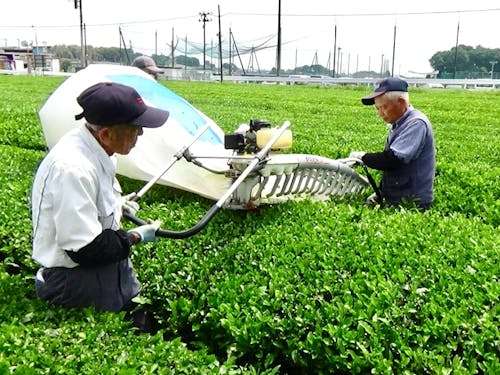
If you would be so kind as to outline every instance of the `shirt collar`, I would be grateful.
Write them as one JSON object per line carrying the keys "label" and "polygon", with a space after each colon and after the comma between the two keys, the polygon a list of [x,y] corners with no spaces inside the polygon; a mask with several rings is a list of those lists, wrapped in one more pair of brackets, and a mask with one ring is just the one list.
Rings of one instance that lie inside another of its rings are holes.
{"label": "shirt collar", "polygon": [[402,124],[407,118],[414,109],[410,104],[409,106],[405,113],[392,124],[392,130],[394,130],[398,128],[400,124]]}
{"label": "shirt collar", "polygon": [[109,156],[103,148],[98,142],[86,126],[82,124],[80,131],[83,141],[87,146],[92,153],[96,156],[106,173],[114,175],[116,170],[116,158],[115,155]]}

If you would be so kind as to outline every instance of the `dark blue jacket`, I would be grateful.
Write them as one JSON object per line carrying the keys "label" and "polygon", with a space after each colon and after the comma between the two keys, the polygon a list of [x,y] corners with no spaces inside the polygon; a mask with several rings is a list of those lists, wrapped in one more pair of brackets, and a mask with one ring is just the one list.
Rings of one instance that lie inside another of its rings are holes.
{"label": "dark blue jacket", "polygon": [[424,114],[410,106],[407,112],[394,123],[386,143],[385,150],[390,150],[405,163],[397,169],[383,171],[381,190],[388,205],[395,205],[401,203],[405,199],[411,200],[420,206],[428,206],[433,200],[433,188],[435,173],[435,142],[432,127],[429,120]]}

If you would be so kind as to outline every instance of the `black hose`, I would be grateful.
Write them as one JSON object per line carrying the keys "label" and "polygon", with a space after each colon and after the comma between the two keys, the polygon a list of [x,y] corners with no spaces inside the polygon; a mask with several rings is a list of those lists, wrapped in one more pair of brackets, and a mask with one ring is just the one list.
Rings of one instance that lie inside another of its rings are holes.
{"label": "black hose", "polygon": [[366,174],[367,178],[375,193],[377,197],[377,199],[380,205],[384,204],[383,203],[383,196],[381,190],[380,190],[371,174],[370,174],[368,169],[366,165],[363,162],[362,166]]}
{"label": "black hose", "polygon": [[[208,223],[218,211],[221,208],[215,204],[209,210],[198,223],[189,229],[184,231],[174,231],[159,229],[155,232],[157,237],[178,239],[182,239],[190,237],[196,234],[202,230]],[[145,221],[133,215],[124,212],[124,217],[128,220],[139,226],[147,224]]]}

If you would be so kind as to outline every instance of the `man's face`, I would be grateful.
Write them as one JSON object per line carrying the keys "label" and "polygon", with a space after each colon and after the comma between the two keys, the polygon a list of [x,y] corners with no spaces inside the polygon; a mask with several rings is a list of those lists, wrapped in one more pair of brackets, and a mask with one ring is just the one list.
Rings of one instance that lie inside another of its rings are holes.
{"label": "man's face", "polygon": [[406,110],[405,101],[401,98],[392,100],[384,94],[374,98],[375,103],[374,104],[379,116],[387,123],[392,124],[403,115]]}
{"label": "man's face", "polygon": [[114,125],[116,126],[109,127],[110,131],[108,141],[108,148],[112,153],[116,153],[124,155],[128,154],[135,145],[139,136],[143,135],[143,131],[142,127],[127,125]]}

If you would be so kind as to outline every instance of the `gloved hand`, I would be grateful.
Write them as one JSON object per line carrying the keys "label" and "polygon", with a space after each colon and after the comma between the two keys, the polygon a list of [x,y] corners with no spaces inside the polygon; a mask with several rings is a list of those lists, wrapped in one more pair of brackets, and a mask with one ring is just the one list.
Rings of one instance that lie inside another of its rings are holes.
{"label": "gloved hand", "polygon": [[135,217],[137,212],[140,208],[139,204],[135,201],[133,199],[138,195],[134,192],[120,198],[120,200],[123,213],[127,213]]}
{"label": "gloved hand", "polygon": [[378,197],[376,193],[373,193],[369,196],[368,196],[365,202],[366,205],[370,207],[373,207],[379,204],[380,204]]}
{"label": "gloved hand", "polygon": [[349,158],[362,159],[362,158],[366,153],[367,152],[361,151],[353,151],[349,154]]}
{"label": "gloved hand", "polygon": [[137,233],[140,237],[140,242],[155,242],[159,239],[157,238],[155,232],[160,228],[161,222],[160,220],[156,220],[149,223],[132,229],[127,232],[132,232]]}

